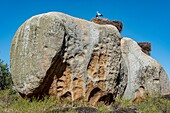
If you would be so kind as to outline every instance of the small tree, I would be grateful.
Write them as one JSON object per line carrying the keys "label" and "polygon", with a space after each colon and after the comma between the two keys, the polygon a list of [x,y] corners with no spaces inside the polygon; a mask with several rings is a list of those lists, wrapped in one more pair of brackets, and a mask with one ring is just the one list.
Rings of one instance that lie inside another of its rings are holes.
{"label": "small tree", "polygon": [[12,80],[11,75],[9,71],[8,65],[7,64],[3,64],[5,63],[0,59],[0,89],[3,90],[9,88],[12,84]]}

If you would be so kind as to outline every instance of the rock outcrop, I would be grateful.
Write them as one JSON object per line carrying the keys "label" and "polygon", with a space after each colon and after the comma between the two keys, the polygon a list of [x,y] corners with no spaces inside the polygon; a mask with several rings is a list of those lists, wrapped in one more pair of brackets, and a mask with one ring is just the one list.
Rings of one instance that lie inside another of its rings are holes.
{"label": "rock outcrop", "polygon": [[[98,101],[103,101],[109,104],[115,97],[119,95],[123,95],[126,86],[127,80],[127,73],[121,65],[125,66],[122,58],[121,60],[120,36],[119,31],[113,26],[107,25],[99,25],[92,22],[87,21],[77,18],[72,17],[61,13],[55,13],[53,12],[32,17],[23,24],[18,30],[13,40],[11,50],[11,72],[13,76],[13,81],[16,89],[22,96],[33,97],[41,97],[44,95],[52,95],[61,97],[65,98],[67,97],[73,100],[81,98],[84,98],[92,104],[96,103]],[[122,91],[118,91],[118,87],[122,89]],[[120,84],[125,83],[122,85]]]}
{"label": "rock outcrop", "polygon": [[169,92],[169,82],[168,77],[162,66],[155,60],[148,55],[143,52],[142,51],[142,50],[138,45],[136,42],[129,38],[122,38],[121,42],[121,46],[122,56],[125,61],[125,64],[128,68],[128,81],[126,89],[124,95],[124,97],[128,98],[133,98],[135,93],[135,90],[139,88],[139,86],[143,86],[148,93],[156,95],[159,94],[165,94]]}
{"label": "rock outcrop", "polygon": [[[158,63],[150,57],[143,53],[137,43],[130,39],[125,38],[121,38],[119,31],[114,25],[101,25],[61,13],[52,12],[35,16],[26,21],[17,31],[12,42],[11,51],[11,60],[10,64],[13,82],[16,90],[19,92],[22,97],[36,97],[41,98],[45,95],[54,96],[64,98],[69,98],[73,100],[79,99],[83,99],[89,102],[93,105],[99,101],[103,101],[107,104],[110,104],[117,96],[121,97],[124,95],[125,97],[132,98],[135,88],[142,85],[152,92],[155,90],[162,94],[167,92],[168,83],[168,79],[167,75],[159,63]],[[140,78],[145,77],[145,79],[140,80]]]}

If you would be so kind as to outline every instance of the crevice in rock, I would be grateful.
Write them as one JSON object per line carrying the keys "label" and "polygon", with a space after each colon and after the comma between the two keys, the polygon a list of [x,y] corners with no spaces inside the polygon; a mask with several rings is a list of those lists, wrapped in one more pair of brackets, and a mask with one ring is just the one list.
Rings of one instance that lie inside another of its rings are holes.
{"label": "crevice in rock", "polygon": [[163,68],[161,66],[159,73],[159,78],[163,70]]}
{"label": "crevice in rock", "polygon": [[47,44],[46,46],[45,44],[44,48],[48,48]]}
{"label": "crevice in rock", "polygon": [[79,79],[75,77],[73,80],[74,81]]}
{"label": "crevice in rock", "polygon": [[104,102],[105,105],[109,105],[113,102],[114,102],[113,98],[113,94],[111,93],[108,94],[103,96],[99,99],[99,102],[102,102],[100,101]]}
{"label": "crevice in rock", "polygon": [[59,79],[58,78],[57,82],[65,82],[63,80]]}
{"label": "crevice in rock", "polygon": [[71,98],[71,92],[67,91],[66,93],[61,96],[61,98]]}
{"label": "crevice in rock", "polygon": [[121,63],[120,66],[120,70],[117,77],[116,82],[116,86],[120,85],[121,79],[121,71],[120,73],[121,69]]}
{"label": "crevice in rock", "polygon": [[97,92],[101,91],[101,89],[97,87],[98,88],[94,88],[90,93],[89,98],[88,96],[88,101],[90,101],[90,100]]}
{"label": "crevice in rock", "polygon": [[57,89],[63,88],[63,86],[58,86]]}

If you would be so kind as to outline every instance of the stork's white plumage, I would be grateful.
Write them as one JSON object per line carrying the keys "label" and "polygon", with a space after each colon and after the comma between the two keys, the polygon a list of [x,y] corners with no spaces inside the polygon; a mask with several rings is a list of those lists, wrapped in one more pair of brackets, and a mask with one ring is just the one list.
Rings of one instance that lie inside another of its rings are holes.
{"label": "stork's white plumage", "polygon": [[102,14],[97,11],[97,13],[96,17],[102,17],[104,15]]}

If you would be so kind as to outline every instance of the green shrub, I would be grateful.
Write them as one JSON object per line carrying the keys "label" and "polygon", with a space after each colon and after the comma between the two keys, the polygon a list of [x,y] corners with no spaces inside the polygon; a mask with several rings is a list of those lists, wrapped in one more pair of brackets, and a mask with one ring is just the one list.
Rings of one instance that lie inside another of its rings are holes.
{"label": "green shrub", "polygon": [[12,85],[12,80],[11,75],[9,71],[8,66],[9,65],[5,64],[4,63],[0,58],[0,89],[2,90],[10,88]]}
{"label": "green shrub", "polygon": [[56,100],[54,100],[50,98],[46,98],[42,101],[43,100],[39,101],[38,101],[34,99],[31,101],[27,99],[24,99],[19,96],[19,94],[15,93],[10,89],[6,89],[8,90],[1,90],[0,93],[0,113],[6,112],[15,113],[43,113],[47,110],[52,106],[56,106],[57,103]]}
{"label": "green shrub", "polygon": [[170,100],[158,97],[149,97],[144,100],[144,101],[137,104],[137,108],[141,111],[143,112],[141,113],[170,113]]}

